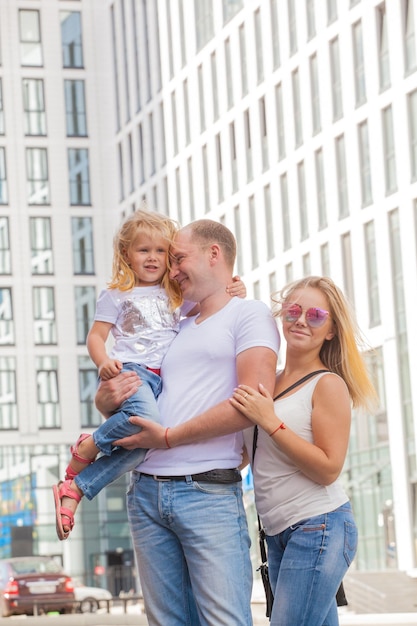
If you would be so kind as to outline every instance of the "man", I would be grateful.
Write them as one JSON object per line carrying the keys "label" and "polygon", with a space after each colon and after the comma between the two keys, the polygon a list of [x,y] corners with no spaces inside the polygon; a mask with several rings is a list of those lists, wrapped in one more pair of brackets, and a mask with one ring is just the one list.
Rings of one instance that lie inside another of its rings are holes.
{"label": "man", "polygon": [[[173,243],[171,278],[178,280],[185,299],[200,303],[200,314],[182,321],[181,330],[171,345],[162,365],[163,390],[158,400],[163,427],[132,417],[143,429],[138,435],[115,442],[128,448],[151,447],[146,458],[133,474],[128,497],[128,511],[147,614],[150,626],[250,626],[252,622],[250,604],[252,581],[252,571],[249,553],[250,544],[242,498],[241,479],[238,468],[242,460],[242,430],[250,423],[230,405],[229,398],[237,384],[247,384],[257,388],[260,381],[272,392],[274,383],[279,337],[275,323],[266,304],[231,297],[225,290],[231,281],[236,251],[235,239],[227,227],[210,220],[199,220],[180,230]],[[134,387],[134,380],[118,377],[100,386],[96,405],[107,414]]]}

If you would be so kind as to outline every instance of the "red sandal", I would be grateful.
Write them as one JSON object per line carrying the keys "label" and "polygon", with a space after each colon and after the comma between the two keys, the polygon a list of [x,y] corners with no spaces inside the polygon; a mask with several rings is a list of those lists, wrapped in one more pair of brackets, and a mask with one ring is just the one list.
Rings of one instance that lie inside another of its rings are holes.
{"label": "red sandal", "polygon": [[[88,459],[81,457],[78,453],[79,446],[83,441],[92,435],[85,433],[81,434],[76,442],[70,449],[72,457],[81,463],[85,464],[86,466],[94,462],[95,459]],[[65,480],[71,480],[80,473],[79,471],[75,471],[70,464],[66,467]]]}
{"label": "red sandal", "polygon": [[[67,508],[61,505],[63,496],[66,496],[77,501],[79,503],[82,497],[75,490],[70,487],[71,480],[64,480],[66,481],[61,481],[56,485],[53,486],[53,491],[55,504],[56,522],[56,530],[58,538],[61,540],[67,539],[74,526],[74,512]],[[63,518],[67,518],[69,520],[65,525],[71,528],[66,532],[63,527]]]}

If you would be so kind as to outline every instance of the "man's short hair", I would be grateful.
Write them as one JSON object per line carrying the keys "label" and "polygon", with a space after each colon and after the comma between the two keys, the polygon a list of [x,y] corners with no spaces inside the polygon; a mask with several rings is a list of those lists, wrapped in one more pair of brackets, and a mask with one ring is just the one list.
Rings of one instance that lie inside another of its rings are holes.
{"label": "man's short hair", "polygon": [[203,219],[199,220],[196,220],[184,228],[191,231],[192,235],[192,240],[200,242],[204,245],[209,245],[213,243],[217,243],[222,251],[227,264],[232,270],[234,265],[236,257],[236,241],[234,236],[230,230],[222,224],[208,219]]}

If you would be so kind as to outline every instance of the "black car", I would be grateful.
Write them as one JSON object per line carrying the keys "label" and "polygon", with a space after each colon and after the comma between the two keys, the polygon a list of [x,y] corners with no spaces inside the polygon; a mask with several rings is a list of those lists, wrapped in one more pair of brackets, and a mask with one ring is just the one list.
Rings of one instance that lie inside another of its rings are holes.
{"label": "black car", "polygon": [[25,557],[17,557],[0,560],[0,616],[5,617],[22,614],[33,615],[36,602],[38,614],[54,611],[61,613],[70,613],[74,611],[75,603],[74,587],[71,577],[65,574],[59,562],[52,557],[44,556],[29,556]]}

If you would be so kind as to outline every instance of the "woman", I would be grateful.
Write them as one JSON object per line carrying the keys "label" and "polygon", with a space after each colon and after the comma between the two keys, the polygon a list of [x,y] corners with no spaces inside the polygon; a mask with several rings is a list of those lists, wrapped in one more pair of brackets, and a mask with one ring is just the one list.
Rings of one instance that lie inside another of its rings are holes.
{"label": "woman", "polygon": [[[255,460],[253,464],[256,505],[266,534],[270,580],[275,599],[271,617],[271,626],[335,626],[339,623],[335,596],[342,579],[356,553],[357,530],[348,498],[338,478],[344,463],[348,445],[351,417],[351,406],[369,408],[375,398],[375,392],[358,349],[359,332],[348,304],[341,292],[329,278],[309,277],[292,283],[281,292],[279,316],[282,320],[283,333],[287,344],[285,368],[277,374],[273,398],[261,384],[258,391],[242,384],[235,391],[230,403],[259,427]],[[245,442],[248,452],[252,451],[253,428],[245,431]],[[286,390],[308,374],[321,371],[288,391]]]}

